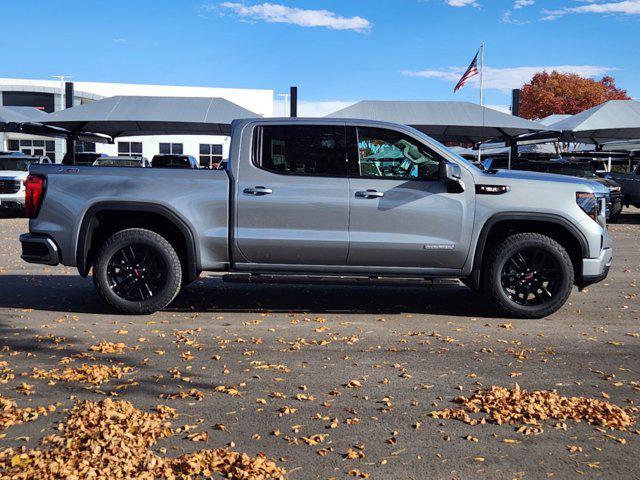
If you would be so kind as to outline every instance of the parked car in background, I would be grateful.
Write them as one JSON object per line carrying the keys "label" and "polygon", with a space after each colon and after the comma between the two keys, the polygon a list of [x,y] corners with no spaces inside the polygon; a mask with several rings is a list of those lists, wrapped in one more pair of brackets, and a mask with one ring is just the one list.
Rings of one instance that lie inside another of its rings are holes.
{"label": "parked car in background", "polygon": [[26,156],[26,154],[22,152],[18,151],[4,151],[0,152],[0,157],[7,156]]}
{"label": "parked car in background", "polygon": [[629,173],[613,172],[607,174],[607,178],[611,179],[619,183],[622,186],[623,202],[626,207],[632,205],[640,209],[640,162],[638,162]]}
{"label": "parked car in background", "polygon": [[196,169],[200,168],[198,161],[192,156],[188,155],[166,154],[160,154],[154,156],[151,163],[153,168],[165,168],[188,169]]}
{"label": "parked car in background", "polygon": [[108,155],[103,153],[87,152],[83,152],[79,153],[75,153],[74,158],[74,163],[69,162],[69,164],[72,164],[80,166],[92,166],[96,160],[100,158],[107,157]]}
{"label": "parked car in background", "polygon": [[107,156],[98,158],[94,161],[93,166],[108,167],[128,167],[147,168],[151,167],[149,160],[144,157],[130,156]]}
{"label": "parked car in background", "polygon": [[538,318],[552,314],[565,304],[575,284],[581,288],[606,278],[613,259],[612,241],[605,222],[607,187],[588,179],[521,171],[483,171],[420,132],[404,125],[363,120],[266,119],[233,121],[228,170],[154,169],[134,172],[116,168],[106,176],[89,167],[52,168],[40,165],[33,167],[30,177],[29,233],[21,236],[24,261],[42,264],[76,266],[83,277],[91,271],[98,294],[111,306],[128,314],[149,314],[171,303],[183,286],[195,280],[203,270],[217,272],[224,281],[301,283],[354,282],[406,284],[416,282],[429,284],[440,278],[457,278],[473,289],[484,291],[505,313],[524,318]]}
{"label": "parked car in background", "polygon": [[27,178],[30,165],[35,164],[48,164],[52,163],[48,157],[44,156],[28,156],[19,152],[11,152],[10,154],[4,155],[0,155],[0,208],[17,209],[22,209],[25,204],[25,182]]}
{"label": "parked car in background", "polygon": [[611,224],[617,222],[622,211],[624,197],[619,183],[609,178],[605,178],[598,176],[594,165],[591,161],[577,162],[558,160],[552,160],[548,161],[541,161],[519,162],[513,166],[513,169],[519,170],[540,172],[553,174],[573,176],[590,180],[597,182],[608,188],[609,192],[609,196],[607,201],[608,219]]}

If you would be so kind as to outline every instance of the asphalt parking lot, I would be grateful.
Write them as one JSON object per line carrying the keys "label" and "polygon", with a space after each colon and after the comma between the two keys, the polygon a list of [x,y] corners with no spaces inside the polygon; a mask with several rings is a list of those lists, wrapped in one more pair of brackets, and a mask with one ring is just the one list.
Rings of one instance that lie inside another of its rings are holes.
{"label": "asphalt parking lot", "polygon": [[[58,404],[54,413],[0,430],[1,446],[34,448],[66,418],[66,411],[79,399],[101,400],[108,397],[131,402],[135,408],[148,412],[160,403],[177,409],[174,427],[190,426],[153,446],[171,457],[202,448],[228,447],[253,455],[262,452],[286,470],[290,479],[365,478],[447,479],[638,478],[639,424],[621,431],[577,421],[543,421],[533,434],[514,425],[490,423],[473,425],[457,420],[432,418],[429,412],[456,406],[452,399],[492,386],[533,390],[557,390],[560,395],[593,398],[632,410],[640,403],[640,210],[627,210],[619,223],[610,227],[615,240],[615,260],[608,280],[583,292],[574,291],[566,308],[544,320],[530,321],[499,318],[482,297],[461,286],[442,289],[388,287],[251,285],[221,284],[214,278],[204,278],[187,288],[167,310],[147,317],[127,317],[109,311],[95,293],[90,279],[81,279],[73,268],[31,266],[20,261],[18,235],[28,229],[26,219],[0,219],[0,395],[15,400],[20,408]],[[100,384],[56,378],[55,372],[84,365],[120,366],[122,375]]]}

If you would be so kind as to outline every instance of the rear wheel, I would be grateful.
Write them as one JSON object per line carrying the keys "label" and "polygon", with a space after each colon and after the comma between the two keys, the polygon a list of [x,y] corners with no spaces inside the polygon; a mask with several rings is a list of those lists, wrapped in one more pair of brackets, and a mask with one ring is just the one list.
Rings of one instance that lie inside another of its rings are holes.
{"label": "rear wheel", "polygon": [[524,318],[541,318],[549,315],[560,309],[568,299],[574,283],[574,272],[572,262],[566,250],[557,242],[551,238],[537,233],[522,233],[509,236],[493,249],[488,259],[485,280],[488,292],[500,309],[514,316]]}
{"label": "rear wheel", "polygon": [[153,231],[142,229],[128,229],[116,233],[103,244],[94,260],[93,275],[94,284],[98,292],[105,300],[119,311],[130,314],[150,314],[167,306],[178,294],[182,281],[182,270],[179,258],[174,248],[165,238]]}

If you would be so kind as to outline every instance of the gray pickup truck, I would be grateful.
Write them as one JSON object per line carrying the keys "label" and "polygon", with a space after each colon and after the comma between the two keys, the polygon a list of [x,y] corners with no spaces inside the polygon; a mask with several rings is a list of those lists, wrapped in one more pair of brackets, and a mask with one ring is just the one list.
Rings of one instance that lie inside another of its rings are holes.
{"label": "gray pickup truck", "polygon": [[402,125],[360,120],[296,119],[255,119],[234,121],[228,170],[182,170],[34,165],[26,184],[30,233],[21,236],[24,261],[42,264],[76,266],[83,277],[93,270],[94,285],[101,296],[116,309],[131,314],[149,314],[172,303],[182,286],[194,281],[202,271],[218,272],[225,281],[323,282],[340,281],[400,283],[418,281],[428,284],[439,278],[458,278],[471,288],[484,291],[508,315],[537,319],[559,310],[576,284],[580,288],[605,278],[612,261],[612,244],[606,225],[606,187],[589,180],[531,172],[483,171],[418,131]]}
{"label": "gray pickup truck", "polygon": [[623,203],[628,207],[632,205],[640,209],[640,160],[631,171],[630,173],[622,173],[614,172],[606,174],[606,178],[612,179],[621,184],[623,196]]}

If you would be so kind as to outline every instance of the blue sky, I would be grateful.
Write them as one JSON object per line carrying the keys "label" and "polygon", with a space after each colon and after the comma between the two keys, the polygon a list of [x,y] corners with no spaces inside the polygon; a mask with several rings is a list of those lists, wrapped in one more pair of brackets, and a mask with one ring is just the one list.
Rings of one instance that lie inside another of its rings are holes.
{"label": "blue sky", "polygon": [[280,0],[264,1],[132,0],[91,1],[67,0],[3,0],[3,47],[1,77],[47,78],[57,74],[73,75],[76,80],[274,89],[278,93],[297,83],[305,110],[319,114],[348,102],[366,99],[478,100],[477,85],[470,84],[454,96],[453,89],[457,78],[467,66],[482,41],[486,42],[486,104],[501,105],[509,104],[509,90],[522,84],[537,70],[556,68],[597,77],[610,73],[635,98],[640,97],[640,0]]}

